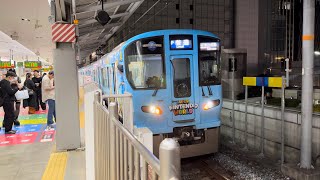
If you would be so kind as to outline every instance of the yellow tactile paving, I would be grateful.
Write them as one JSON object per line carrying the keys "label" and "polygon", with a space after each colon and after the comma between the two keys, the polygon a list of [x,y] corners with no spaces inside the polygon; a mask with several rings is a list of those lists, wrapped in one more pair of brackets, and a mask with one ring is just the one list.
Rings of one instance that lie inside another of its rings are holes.
{"label": "yellow tactile paving", "polygon": [[84,128],[85,126],[85,117],[84,112],[80,112],[80,128]]}
{"label": "yellow tactile paving", "polygon": [[85,95],[84,89],[85,88],[81,87],[79,89],[79,103],[80,119],[80,128],[84,128],[85,127],[85,123],[84,108],[84,93]]}
{"label": "yellow tactile paving", "polygon": [[51,155],[45,171],[43,175],[42,180],[62,180],[64,179],[67,162],[68,154],[67,152],[62,152],[60,153],[52,153]]}

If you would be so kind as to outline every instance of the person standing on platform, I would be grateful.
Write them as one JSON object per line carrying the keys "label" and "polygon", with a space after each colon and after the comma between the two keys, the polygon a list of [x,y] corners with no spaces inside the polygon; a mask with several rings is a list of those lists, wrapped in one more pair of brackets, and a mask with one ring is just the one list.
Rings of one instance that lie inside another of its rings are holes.
{"label": "person standing on platform", "polygon": [[[20,123],[18,119],[20,113],[21,101],[22,100],[15,100],[15,113],[14,111],[15,116],[14,125],[19,126],[20,126]],[[21,87],[21,79],[18,75],[17,77],[16,75],[15,80],[17,80],[18,84],[11,84],[11,85],[13,89],[17,87],[19,84]],[[17,74],[15,70],[16,69],[10,69],[7,71],[10,71],[16,74],[17,76]]]}
{"label": "person standing on platform", "polygon": [[53,122],[53,118],[54,116],[56,122],[55,102],[55,95],[54,76],[54,71],[51,71],[47,74],[49,75],[45,75],[42,80],[42,101],[48,103],[49,108],[48,110],[47,121],[47,125],[49,129],[53,127],[55,124],[54,120]]}
{"label": "person standing on platform", "polygon": [[35,84],[35,91],[36,103],[35,110],[38,111],[39,111],[39,105],[40,105],[42,110],[46,110],[46,104],[42,102],[42,96],[41,87],[42,77],[41,77],[39,72],[38,70],[34,70],[34,78],[33,76],[32,80]]}
{"label": "person standing on platform", "polygon": [[[5,113],[4,117],[3,124],[5,128],[5,133],[8,134],[14,134],[17,132],[14,130],[12,130],[13,123],[15,118],[14,109],[14,101],[16,100],[15,95],[15,94],[18,90],[22,88],[21,85],[18,84],[17,80],[15,80],[16,74],[10,71],[8,71],[6,75],[6,78],[0,81],[0,85],[2,93],[3,101],[3,108]],[[14,89],[12,88],[11,84],[17,84],[17,85]]]}
{"label": "person standing on platform", "polygon": [[27,73],[26,75],[26,79],[24,83],[24,85],[27,89],[28,87],[29,98],[24,100],[23,101],[23,107],[29,107],[29,109],[28,113],[30,114],[34,114],[36,110],[36,94],[35,92],[36,88],[35,84],[32,80],[32,75],[31,73]]}

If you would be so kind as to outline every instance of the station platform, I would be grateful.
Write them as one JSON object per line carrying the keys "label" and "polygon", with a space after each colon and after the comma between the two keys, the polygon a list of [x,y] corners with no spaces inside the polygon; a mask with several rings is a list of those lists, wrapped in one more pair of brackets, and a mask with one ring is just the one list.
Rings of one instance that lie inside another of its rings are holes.
{"label": "station platform", "polygon": [[[21,108],[19,118],[21,125],[19,126],[14,126],[13,129],[17,130],[17,133],[13,135],[4,133],[3,127],[0,132],[0,179],[13,180],[39,180],[41,179],[46,180],[75,179],[85,179],[85,154],[83,151],[63,152],[56,152],[55,147],[55,141],[56,127],[49,130],[46,129],[46,121],[47,111],[39,111],[35,114],[29,115],[27,109]],[[1,107],[0,114],[0,123],[2,124],[4,113]]]}

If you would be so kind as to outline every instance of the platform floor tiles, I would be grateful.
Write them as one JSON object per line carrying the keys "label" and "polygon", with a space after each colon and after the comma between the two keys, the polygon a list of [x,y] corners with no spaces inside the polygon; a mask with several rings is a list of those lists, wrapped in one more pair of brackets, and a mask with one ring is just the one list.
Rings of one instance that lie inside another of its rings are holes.
{"label": "platform floor tiles", "polygon": [[[0,132],[0,180],[58,180],[62,179],[69,180],[85,180],[85,151],[63,152],[55,152],[55,129],[46,130],[46,115],[47,111],[40,111],[33,115],[29,115],[26,109],[21,108],[19,119],[21,126],[15,126],[14,129],[17,130],[17,134],[13,135],[5,135],[3,127]],[[1,126],[4,114],[2,108],[0,110],[0,124]]]}

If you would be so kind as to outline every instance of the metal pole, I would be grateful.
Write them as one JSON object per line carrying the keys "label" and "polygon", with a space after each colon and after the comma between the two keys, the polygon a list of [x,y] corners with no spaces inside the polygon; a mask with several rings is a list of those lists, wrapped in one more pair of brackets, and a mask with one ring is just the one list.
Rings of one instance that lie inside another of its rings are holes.
{"label": "metal pole", "polygon": [[76,13],[76,0],[72,0],[72,8],[73,12],[72,12],[75,17]]}
{"label": "metal pole", "polygon": [[264,128],[264,93],[265,95],[264,90],[264,86],[262,86],[261,106],[261,154],[263,157],[264,153],[264,141],[265,137]]}
{"label": "metal pole", "polygon": [[286,79],[285,77],[286,81],[286,87],[289,87],[289,69],[290,71],[289,66],[289,58],[287,58],[285,59],[286,65],[286,70],[285,68],[286,74]]}
{"label": "metal pole", "polygon": [[110,129],[110,165],[110,179],[116,179],[116,143],[116,132],[115,128],[116,128],[114,124],[113,123],[112,118],[117,116],[118,114],[117,105],[115,102],[111,102],[109,105],[109,109],[110,115],[109,113]]}
{"label": "metal pole", "polygon": [[314,38],[315,4],[315,0],[303,0],[303,35],[302,40],[303,38],[302,51],[303,58],[302,67],[302,125],[301,150],[300,167],[308,169],[312,168],[311,163],[312,159],[311,155],[312,147],[312,124],[313,102],[313,78],[314,56]]}
{"label": "metal pole", "polygon": [[283,76],[282,79],[282,87],[281,104],[281,164],[285,163],[284,162],[284,118],[285,102],[285,90],[286,80]]}
{"label": "metal pole", "polygon": [[181,179],[181,173],[180,175],[181,170],[180,159],[180,147],[178,143],[173,139],[169,138],[166,138],[161,142],[159,151],[160,163],[160,180],[176,180]]}
{"label": "metal pole", "polygon": [[234,80],[235,64],[235,59],[236,58],[232,57],[232,115],[233,127],[232,125],[233,129],[233,133],[232,140],[233,138],[233,143],[235,143],[235,112],[234,108],[235,110],[234,106],[235,102],[234,91]]}
{"label": "metal pole", "polygon": [[245,149],[248,149],[248,144],[247,137],[248,135],[247,136],[248,130],[248,125],[247,118],[247,114],[248,98],[248,86],[245,86]]}

